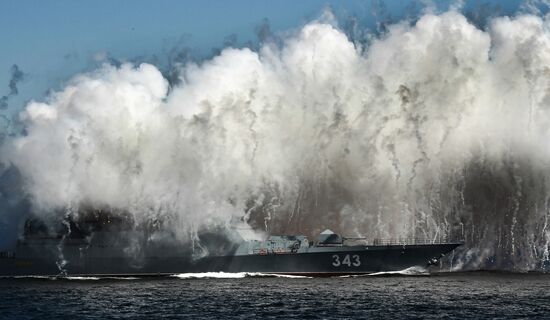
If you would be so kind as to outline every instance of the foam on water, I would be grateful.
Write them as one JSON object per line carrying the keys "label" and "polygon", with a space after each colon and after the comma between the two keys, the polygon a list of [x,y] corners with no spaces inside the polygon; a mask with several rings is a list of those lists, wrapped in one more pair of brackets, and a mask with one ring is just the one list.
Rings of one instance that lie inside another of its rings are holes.
{"label": "foam on water", "polygon": [[267,277],[290,278],[311,278],[306,276],[286,275],[279,274],[259,273],[241,272],[237,273],[215,272],[205,272],[203,273],[188,273],[176,274],[172,276],[177,278],[184,279],[206,279],[210,278],[213,279],[217,278],[224,279],[232,279],[254,277]]}
{"label": "foam on water", "polygon": [[50,276],[39,276],[28,275],[24,276],[4,276],[0,277],[0,278],[9,279],[42,279],[55,280],[56,277]]}
{"label": "foam on water", "polygon": [[378,272],[369,274],[369,276],[375,276],[394,275],[417,276],[426,276],[430,275],[429,271],[426,269],[421,267],[415,266],[398,271],[392,271]]}
{"label": "foam on water", "polygon": [[98,277],[82,276],[67,276],[60,279],[73,280],[99,280],[102,278]]}
{"label": "foam on water", "polygon": [[430,274],[428,270],[424,268],[418,266],[414,266],[402,270],[396,271],[385,271],[366,274],[356,275],[352,275],[338,276],[341,278],[352,278],[359,277],[382,276],[429,276]]}
{"label": "foam on water", "polygon": [[0,277],[0,278],[11,279],[34,279],[57,280],[64,280],[87,281],[94,280],[92,281],[99,280],[136,280],[140,277],[129,277],[107,276],[39,276],[27,275],[25,276],[4,276]]}
{"label": "foam on water", "polygon": [[141,278],[137,277],[129,277],[109,276],[68,276],[66,277],[59,277],[56,279],[71,280],[137,280]]}

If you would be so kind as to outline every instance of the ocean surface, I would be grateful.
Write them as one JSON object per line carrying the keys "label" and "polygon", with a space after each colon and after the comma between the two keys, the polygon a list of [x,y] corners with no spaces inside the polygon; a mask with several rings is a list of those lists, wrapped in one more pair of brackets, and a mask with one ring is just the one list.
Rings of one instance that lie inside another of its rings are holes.
{"label": "ocean surface", "polygon": [[481,318],[502,319],[550,319],[550,275],[476,272],[425,275],[381,274],[374,276],[315,278],[278,277],[256,274],[184,274],[168,277],[138,278],[74,278],[64,279],[42,278],[0,278],[0,319],[112,319],[116,318],[141,319],[161,318],[174,319],[392,319],[477,319]]}

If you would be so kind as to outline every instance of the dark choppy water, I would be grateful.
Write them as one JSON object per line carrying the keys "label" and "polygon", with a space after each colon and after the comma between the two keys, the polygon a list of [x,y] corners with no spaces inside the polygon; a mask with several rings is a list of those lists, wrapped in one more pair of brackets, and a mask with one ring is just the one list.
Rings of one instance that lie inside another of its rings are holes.
{"label": "dark choppy water", "polygon": [[352,278],[286,278],[264,277],[183,279],[177,278],[57,280],[45,279],[0,279],[0,319],[117,318],[177,318],[200,319],[225,318],[249,319],[262,318],[297,319],[368,318],[396,319],[401,318],[528,318],[550,319],[550,275],[486,273],[466,273],[425,276],[372,276]]}

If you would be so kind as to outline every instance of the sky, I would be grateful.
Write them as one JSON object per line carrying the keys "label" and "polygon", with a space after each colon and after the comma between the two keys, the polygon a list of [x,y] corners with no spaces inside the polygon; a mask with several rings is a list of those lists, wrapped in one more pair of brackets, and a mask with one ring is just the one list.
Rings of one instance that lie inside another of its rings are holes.
{"label": "sky", "polygon": [[[378,21],[398,21],[420,11],[426,5],[434,5],[440,12],[459,2],[453,1],[409,1],[307,0],[253,1],[249,0],[229,1],[176,1],[172,0],[150,1],[143,0],[87,1],[56,0],[52,1],[4,0],[0,3],[0,37],[2,41],[0,52],[0,96],[9,94],[13,65],[17,65],[22,74],[22,81],[16,83],[18,94],[9,96],[8,109],[3,112],[12,117],[32,99],[39,100],[44,98],[49,90],[58,90],[75,74],[96,68],[105,61],[145,61],[160,65],[166,64],[170,56],[185,48],[192,53],[193,59],[198,60],[207,58],[226,45],[240,46],[258,41],[256,30],[262,25],[266,25],[276,34],[288,33],[317,18],[329,7],[339,22],[343,24],[353,16],[363,28],[375,30]],[[497,13],[511,15],[519,9],[520,1],[494,1],[470,0],[463,3],[463,11],[484,15]]]}

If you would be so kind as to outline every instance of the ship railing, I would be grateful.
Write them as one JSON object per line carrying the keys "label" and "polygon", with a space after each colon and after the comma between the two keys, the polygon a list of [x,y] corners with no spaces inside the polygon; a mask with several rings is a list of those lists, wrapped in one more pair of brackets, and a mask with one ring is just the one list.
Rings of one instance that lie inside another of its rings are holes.
{"label": "ship railing", "polygon": [[345,239],[349,242],[350,241],[370,245],[420,245],[429,244],[440,244],[456,242],[449,238],[444,238],[437,238],[433,239],[429,238],[378,238],[370,239],[362,238],[364,239],[357,238]]}
{"label": "ship railing", "polygon": [[440,241],[435,241],[431,239],[423,238],[412,238],[408,239],[373,239],[373,241],[372,241],[374,245],[411,245],[430,244],[437,243]]}
{"label": "ship railing", "polygon": [[252,252],[253,254],[264,255],[281,254],[288,253],[292,253],[293,251],[288,249],[282,248],[256,248],[258,249],[253,249]]}

